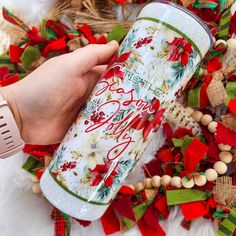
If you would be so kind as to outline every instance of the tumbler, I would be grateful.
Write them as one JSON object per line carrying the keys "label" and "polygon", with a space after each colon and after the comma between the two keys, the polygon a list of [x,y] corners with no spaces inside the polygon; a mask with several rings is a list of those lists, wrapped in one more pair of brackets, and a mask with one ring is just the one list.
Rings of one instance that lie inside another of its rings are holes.
{"label": "tumbler", "polygon": [[142,10],[111,61],[95,87],[92,93],[55,153],[52,161],[41,178],[41,186],[43,194],[54,206],[72,217],[84,220],[95,220],[101,217],[104,213],[146,148],[177,97],[183,90],[198,66],[201,60],[212,45],[212,37],[206,25],[196,16],[185,8],[174,3],[157,1],[146,5]]}

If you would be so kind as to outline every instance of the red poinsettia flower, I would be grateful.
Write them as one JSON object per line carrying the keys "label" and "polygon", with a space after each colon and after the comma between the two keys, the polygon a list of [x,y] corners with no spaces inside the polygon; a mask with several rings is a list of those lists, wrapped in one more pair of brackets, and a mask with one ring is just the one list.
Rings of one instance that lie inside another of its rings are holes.
{"label": "red poinsettia flower", "polygon": [[109,79],[110,78],[114,76],[115,76],[123,80],[124,78],[124,72],[120,70],[124,65],[124,63],[129,57],[131,53],[132,52],[126,52],[128,53],[124,53],[119,56],[118,55],[118,54],[115,55],[110,62],[104,75],[103,74],[103,78]]}
{"label": "red poinsettia flower", "polygon": [[142,116],[141,116],[133,123],[131,127],[137,130],[139,130],[143,129],[143,138],[146,139],[152,129],[157,130],[161,122],[165,109],[159,109],[160,103],[158,99],[154,98],[151,103],[152,105],[152,109],[155,111],[151,114],[147,112]]}
{"label": "red poinsettia flower", "polygon": [[[91,186],[96,186],[103,180],[105,176],[108,172],[109,168],[106,163],[103,165],[96,165],[96,167],[92,170],[90,170],[92,174],[94,177],[93,182],[92,180]],[[111,186],[113,183],[114,178],[117,174],[117,173],[114,169],[110,174],[110,175],[105,177],[104,184],[106,186]]]}
{"label": "red poinsettia flower", "polygon": [[171,43],[168,43],[170,47],[171,51],[171,53],[168,59],[168,61],[178,61],[180,60],[183,65],[186,66],[188,62],[189,58],[189,55],[193,53],[192,45],[187,41],[183,38],[179,38],[175,37]]}

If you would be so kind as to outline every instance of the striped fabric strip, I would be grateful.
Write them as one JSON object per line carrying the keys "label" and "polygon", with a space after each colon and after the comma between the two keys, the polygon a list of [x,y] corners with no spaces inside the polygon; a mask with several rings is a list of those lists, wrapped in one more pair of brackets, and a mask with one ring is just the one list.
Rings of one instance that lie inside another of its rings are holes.
{"label": "striped fabric strip", "polygon": [[4,19],[13,24],[20,27],[21,28],[27,32],[30,30],[26,24],[20,19],[10,12],[7,8],[3,7],[2,12]]}
{"label": "striped fabric strip", "polygon": [[34,158],[31,155],[23,165],[22,168],[28,172],[35,175],[37,171],[37,169],[43,168],[44,166],[44,164],[38,160]]}
{"label": "striped fabric strip", "polygon": [[228,217],[222,221],[222,222],[217,232],[217,235],[220,236],[228,236],[233,235],[234,232],[236,228],[236,207],[232,209],[229,213]]}
{"label": "striped fabric strip", "polygon": [[10,56],[8,55],[1,55],[0,58],[0,67],[4,67],[4,66],[8,67],[9,71],[12,73],[14,73],[15,69],[13,64],[12,64],[10,60]]}
{"label": "striped fabric strip", "polygon": [[218,36],[220,37],[218,38],[226,39],[228,36],[230,24],[230,8],[226,10],[223,14],[220,21],[219,32]]}

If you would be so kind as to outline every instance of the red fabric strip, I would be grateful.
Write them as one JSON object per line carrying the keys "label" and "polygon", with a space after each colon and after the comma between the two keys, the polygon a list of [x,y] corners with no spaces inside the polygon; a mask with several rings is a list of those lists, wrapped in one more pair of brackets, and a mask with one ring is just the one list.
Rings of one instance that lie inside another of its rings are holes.
{"label": "red fabric strip", "polygon": [[231,112],[236,115],[236,99],[231,99],[229,102],[228,107]]}
{"label": "red fabric strip", "polygon": [[192,171],[196,168],[195,167],[207,152],[208,148],[207,146],[196,138],[194,138],[192,142],[189,144],[184,153],[184,164],[185,170],[188,170]]}
{"label": "red fabric strip", "polygon": [[14,45],[10,45],[9,50],[10,57],[10,61],[14,63],[18,63],[20,62],[20,58],[24,50],[24,49]]}
{"label": "red fabric strip", "polygon": [[110,206],[105,213],[101,218],[101,222],[103,227],[103,229],[106,235],[109,235],[114,233],[120,231],[120,223],[118,219],[112,206]]}
{"label": "red fabric strip", "polygon": [[164,236],[166,235],[164,231],[160,225],[159,224],[158,222],[158,226],[156,230],[148,225],[143,218],[143,216],[138,222],[137,224],[140,231],[143,236]]}
{"label": "red fabric strip", "polygon": [[186,221],[190,221],[195,219],[199,217],[201,217],[207,214],[208,212],[208,207],[205,201],[200,201],[196,202],[192,202],[183,204],[180,204],[180,208],[181,208],[183,214]]}
{"label": "red fabric strip", "polygon": [[218,144],[224,144],[232,146],[236,146],[236,132],[235,132],[229,128],[224,126],[222,123],[218,122],[216,134],[216,140]]}
{"label": "red fabric strip", "polygon": [[166,195],[163,196],[155,202],[155,206],[163,217],[167,219],[169,215],[169,208],[168,210]]}
{"label": "red fabric strip", "polygon": [[42,56],[46,57],[49,53],[53,51],[57,51],[62,49],[66,47],[67,47],[66,38],[64,37],[62,38],[61,38],[50,43],[46,46],[41,54]]}
{"label": "red fabric strip", "polygon": [[7,86],[16,82],[19,80],[19,75],[17,74],[14,75],[6,76],[4,80],[2,81],[0,81],[0,86],[5,87],[3,86]]}

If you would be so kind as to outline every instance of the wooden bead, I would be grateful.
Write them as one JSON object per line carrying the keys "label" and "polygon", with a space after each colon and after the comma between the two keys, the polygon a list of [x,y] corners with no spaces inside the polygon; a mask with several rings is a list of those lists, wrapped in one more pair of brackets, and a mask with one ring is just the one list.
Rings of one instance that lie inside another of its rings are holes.
{"label": "wooden bead", "polygon": [[207,180],[207,178],[203,175],[197,175],[195,176],[194,177],[194,181],[197,186],[204,186],[206,184]]}
{"label": "wooden bead", "polygon": [[152,188],[152,185],[151,180],[152,182],[151,178],[146,178],[144,182],[144,186],[145,188],[150,189]]}
{"label": "wooden bead", "polygon": [[180,188],[182,187],[182,182],[180,177],[178,176],[174,176],[171,180],[170,184],[175,187]]}
{"label": "wooden bead", "polygon": [[216,170],[211,168],[210,168],[205,171],[205,172],[207,180],[207,181],[212,182],[216,180],[218,176],[218,174]]}
{"label": "wooden bead", "polygon": [[232,147],[229,145],[222,144],[218,144],[218,148],[222,151],[230,151]]}
{"label": "wooden bead", "polygon": [[31,175],[30,177],[32,182],[35,183],[39,183],[39,180],[37,176],[35,175]]}
{"label": "wooden bead", "polygon": [[216,161],[218,162],[215,162],[213,167],[217,172],[217,173],[221,175],[226,173],[227,171],[227,166],[224,162],[220,161]]}
{"label": "wooden bead", "polygon": [[182,179],[182,183],[183,187],[190,189],[191,188],[194,186],[194,180],[192,179],[189,180],[188,178],[184,177]]}
{"label": "wooden bead", "polygon": [[194,109],[190,107],[186,107],[186,112],[190,115],[192,115],[194,113]]}
{"label": "wooden bead", "polygon": [[204,114],[201,118],[201,123],[206,126],[211,122],[213,121],[213,120],[212,116],[208,114]]}
{"label": "wooden bead", "polygon": [[161,183],[164,187],[165,186],[169,185],[171,181],[171,177],[168,175],[163,175],[161,178]]}
{"label": "wooden bead", "polygon": [[143,190],[144,188],[144,187],[143,183],[139,182],[135,185],[135,190],[138,192]]}
{"label": "wooden bead", "polygon": [[152,177],[152,181],[151,182],[153,187],[157,187],[156,188],[161,186],[161,177],[156,175],[157,176],[154,176]]}
{"label": "wooden bead", "polygon": [[228,163],[232,162],[233,158],[232,154],[229,152],[224,151],[220,153],[219,156],[220,160],[228,164]]}
{"label": "wooden bead", "polygon": [[32,186],[32,192],[35,194],[41,194],[42,193],[39,183],[34,183]]}
{"label": "wooden bead", "polygon": [[214,133],[216,132],[217,124],[219,124],[215,121],[211,121],[208,125],[208,128],[209,132]]}
{"label": "wooden bead", "polygon": [[200,122],[201,119],[203,115],[203,113],[199,111],[194,111],[192,115],[192,117],[196,122]]}

